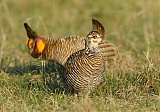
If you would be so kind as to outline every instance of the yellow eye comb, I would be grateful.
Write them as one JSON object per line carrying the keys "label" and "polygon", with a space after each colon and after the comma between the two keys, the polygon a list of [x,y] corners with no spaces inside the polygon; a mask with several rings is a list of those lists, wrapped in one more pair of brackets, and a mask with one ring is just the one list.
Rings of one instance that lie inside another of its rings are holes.
{"label": "yellow eye comb", "polygon": [[33,42],[33,39],[30,39],[26,41],[26,44],[29,48]]}

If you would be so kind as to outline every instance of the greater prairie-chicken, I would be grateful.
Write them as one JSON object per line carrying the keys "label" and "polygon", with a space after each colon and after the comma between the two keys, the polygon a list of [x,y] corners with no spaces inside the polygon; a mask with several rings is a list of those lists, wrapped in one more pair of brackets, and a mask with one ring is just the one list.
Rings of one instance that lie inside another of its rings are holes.
{"label": "greater prairie-chicken", "polygon": [[[29,27],[27,23],[24,23],[24,26],[26,30],[29,41],[28,39],[27,44],[29,51],[30,55],[34,58],[39,59],[49,60],[53,60],[61,64],[62,65],[64,65],[69,56],[75,52],[76,52],[85,48],[85,37],[75,36],[66,36],[68,37],[58,39],[46,38],[40,36],[34,31]],[[103,56],[105,61],[109,63],[115,62],[117,56],[116,47],[115,45],[105,40],[102,40],[98,45],[99,49]],[[104,35],[103,29],[101,29],[98,25],[96,20],[92,20],[92,25],[94,29],[96,29],[103,35]]]}
{"label": "greater prairie-chicken", "polygon": [[[105,70],[105,62],[103,57],[99,50],[98,45],[102,40],[104,37],[104,29],[102,25],[98,22],[96,20],[96,24],[98,25],[95,29],[93,26],[93,29],[87,36],[85,40],[85,48],[72,54],[67,60],[67,61],[64,66],[65,66],[66,72],[66,84],[69,90],[71,90],[70,89],[74,91],[74,93],[83,94],[88,94],[92,91],[103,81],[103,77]],[[100,30],[97,30],[97,28],[100,28]],[[95,20],[92,21],[95,22]]]}

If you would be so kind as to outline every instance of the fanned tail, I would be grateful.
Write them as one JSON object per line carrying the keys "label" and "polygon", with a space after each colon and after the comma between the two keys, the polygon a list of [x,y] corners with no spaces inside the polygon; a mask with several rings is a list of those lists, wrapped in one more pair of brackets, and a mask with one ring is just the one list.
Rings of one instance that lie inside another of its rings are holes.
{"label": "fanned tail", "polygon": [[113,44],[107,41],[102,41],[101,44],[100,42],[98,46],[101,53],[104,58],[104,59],[106,62],[107,66],[115,65],[117,63],[118,55],[118,48]]}

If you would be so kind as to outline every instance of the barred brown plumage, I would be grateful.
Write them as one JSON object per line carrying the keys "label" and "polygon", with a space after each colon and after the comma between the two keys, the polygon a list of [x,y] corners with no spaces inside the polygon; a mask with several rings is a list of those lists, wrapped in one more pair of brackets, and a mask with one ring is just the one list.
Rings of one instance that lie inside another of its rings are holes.
{"label": "barred brown plumage", "polygon": [[[65,66],[66,72],[66,80],[67,90],[71,90],[70,89],[74,91],[74,93],[83,94],[88,94],[92,91],[103,81],[103,77],[105,70],[105,62],[103,57],[99,50],[98,45],[102,40],[104,35],[104,31],[100,32],[100,33],[96,30],[92,29],[94,30],[90,32],[85,39],[85,49],[79,51],[72,54],[67,60],[67,61],[64,66]],[[104,29],[102,25],[97,21],[96,20],[98,27],[101,27],[101,29]]]}
{"label": "barred brown plumage", "polygon": [[[85,37],[75,36],[66,36],[68,37],[58,39],[46,38],[38,36],[38,34],[29,27],[27,23],[24,23],[25,28],[29,39],[27,42],[28,49],[30,54],[33,58],[40,59],[48,60],[52,60],[56,61],[61,64],[64,65],[69,56],[75,52],[76,52],[85,48]],[[115,45],[105,40],[101,41],[98,46],[100,51],[102,54],[102,55],[106,61],[107,62],[115,62],[117,58],[117,49]],[[103,31],[97,24],[96,20],[94,20],[92,21],[93,29],[97,29],[97,31]],[[109,66],[111,65],[109,64],[108,64]],[[104,35],[103,33],[102,35]]]}

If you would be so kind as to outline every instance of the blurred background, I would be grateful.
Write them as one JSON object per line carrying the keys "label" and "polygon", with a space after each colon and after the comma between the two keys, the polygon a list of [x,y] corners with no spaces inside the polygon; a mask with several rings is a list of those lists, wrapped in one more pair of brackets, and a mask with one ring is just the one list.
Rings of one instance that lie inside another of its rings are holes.
{"label": "blurred background", "polygon": [[125,51],[128,55],[132,55],[136,59],[145,60],[145,56],[143,52],[149,52],[151,57],[154,59],[159,59],[159,46],[160,40],[159,36],[160,32],[160,1],[156,0],[132,0],[128,1],[116,0],[99,0],[95,1],[89,0],[72,0],[68,1],[64,0],[46,0],[48,1],[40,0],[36,1],[30,0],[11,0],[13,1],[5,0],[0,0],[0,5],[0,58],[8,58],[6,59],[17,58],[18,60],[25,61],[31,58],[28,53],[26,45],[27,36],[24,28],[23,23],[27,23],[36,31],[42,36],[53,38],[58,38],[73,35],[86,36],[91,29],[91,19],[93,18],[98,20],[102,23],[106,30],[106,39],[116,45],[121,49]]}

